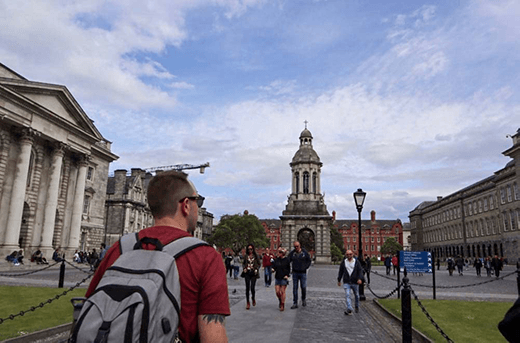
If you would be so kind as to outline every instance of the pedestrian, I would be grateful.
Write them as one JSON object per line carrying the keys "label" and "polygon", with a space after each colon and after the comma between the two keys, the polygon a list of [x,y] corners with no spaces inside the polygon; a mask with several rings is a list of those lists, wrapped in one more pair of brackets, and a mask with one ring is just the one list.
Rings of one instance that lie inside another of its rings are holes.
{"label": "pedestrian", "polygon": [[340,265],[339,271],[337,279],[339,288],[341,285],[341,281],[343,281],[343,287],[345,291],[346,303],[347,309],[344,313],[347,315],[351,315],[353,311],[352,306],[351,292],[353,292],[355,297],[355,312],[358,313],[359,311],[359,285],[364,282],[363,273],[363,269],[358,259],[354,258],[352,250],[347,250],[346,257]]}
{"label": "pedestrian", "polygon": [[63,260],[63,256],[60,250],[61,248],[62,247],[57,247],[53,253],[52,259],[56,262],[62,262]]}
{"label": "pedestrian", "polygon": [[495,254],[495,255],[491,261],[491,266],[493,269],[496,277],[498,278],[501,270],[503,266],[503,264],[500,258]]}
{"label": "pedestrian", "polygon": [[391,255],[387,255],[387,257],[385,259],[384,264],[386,268],[386,275],[390,275],[391,268],[392,264],[392,260],[390,256]]}
{"label": "pedestrian", "polygon": [[272,264],[274,260],[274,257],[270,252],[268,248],[263,256],[262,263],[262,265],[264,269],[264,275],[265,287],[270,287],[270,286],[272,282]]}
{"label": "pedestrian", "polygon": [[397,255],[394,255],[392,258],[393,274],[394,275],[396,275],[396,271],[399,272],[398,269],[398,259]]}
{"label": "pedestrian", "polygon": [[491,258],[489,255],[484,261],[484,267],[486,270],[487,276],[490,277],[491,275],[492,270],[491,265]]}
{"label": "pedestrian", "polygon": [[456,266],[459,274],[459,276],[463,276],[464,260],[461,255],[458,255],[455,261]]}
{"label": "pedestrian", "polygon": [[99,257],[99,256],[95,248],[94,248],[89,257],[89,261],[90,269],[91,271],[96,269],[97,264]]}
{"label": "pedestrian", "polygon": [[479,257],[477,257],[474,262],[474,266],[476,270],[476,275],[480,277],[481,275],[481,269],[483,264],[481,258]]}
{"label": "pedestrian", "polygon": [[259,277],[260,261],[255,251],[255,248],[253,244],[247,244],[246,255],[243,262],[243,275],[245,279],[246,287],[246,309],[249,310],[250,308],[250,291],[251,293],[252,306],[256,306],[255,293],[255,287],[256,281]]}
{"label": "pedestrian", "polygon": [[437,266],[437,270],[440,270],[440,258],[437,258],[436,262]]}
{"label": "pedestrian", "polygon": [[449,272],[449,276],[452,276],[455,268],[455,263],[452,258],[453,257],[448,257],[447,264],[447,268]]}
{"label": "pedestrian", "polygon": [[17,257],[18,253],[17,251],[13,251],[11,254],[7,255],[6,260],[12,263],[16,266],[20,265],[20,264]]}
{"label": "pedestrian", "polygon": [[233,269],[234,279],[237,280],[238,278],[239,271],[241,263],[240,258],[238,254],[235,254],[235,256],[233,256]]}
{"label": "pedestrian", "polygon": [[230,252],[225,258],[226,276],[229,271],[229,275],[230,279],[232,277],[233,269],[231,266],[233,258],[231,252]]}
{"label": "pedestrian", "polygon": [[306,305],[306,291],[307,277],[306,270],[310,267],[311,263],[311,258],[309,254],[306,250],[302,248],[299,241],[295,241],[293,244],[294,248],[290,253],[289,258],[292,264],[293,292],[293,304],[290,309],[294,309],[298,308],[298,282],[300,283],[301,291],[302,302],[302,306],[305,307]]}
{"label": "pedestrian", "polygon": [[364,267],[367,278],[367,283],[370,284],[370,280],[371,264],[371,260],[369,256],[365,254],[365,265]]}
{"label": "pedestrian", "polygon": [[278,257],[273,261],[272,267],[275,273],[275,290],[277,297],[279,300],[279,310],[284,311],[286,295],[286,289],[289,282],[290,270],[290,261],[288,257],[286,257],[286,250],[282,248],[278,248]]}
{"label": "pedestrian", "polygon": [[[227,342],[227,336],[225,326],[225,317],[230,315],[228,291],[225,269],[220,256],[212,246],[203,245],[182,254],[176,261],[180,284],[181,305],[178,328],[180,340],[184,342]],[[197,224],[198,210],[202,206],[204,198],[198,195],[194,185],[188,180],[186,174],[176,171],[165,171],[154,176],[149,183],[147,193],[148,202],[154,221],[154,226],[142,230],[137,233],[140,240],[144,238],[155,239],[165,245],[179,238],[192,236]],[[104,273],[117,259],[120,255],[119,241],[110,247],[95,274],[86,294],[87,297],[93,294]],[[143,244],[143,248],[147,250],[154,250],[157,246],[151,244]]]}

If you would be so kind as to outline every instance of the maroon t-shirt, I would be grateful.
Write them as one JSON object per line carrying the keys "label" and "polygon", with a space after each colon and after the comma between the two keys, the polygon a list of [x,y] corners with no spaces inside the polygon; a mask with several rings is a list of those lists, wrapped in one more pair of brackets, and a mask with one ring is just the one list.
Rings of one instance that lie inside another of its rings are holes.
{"label": "maroon t-shirt", "polygon": [[[210,246],[200,246],[180,256],[177,260],[177,264],[181,288],[181,312],[179,326],[180,338],[185,342],[198,341],[198,315],[213,314],[230,315],[229,299],[225,267],[219,254]],[[187,232],[173,227],[163,226],[155,226],[139,231],[139,239],[144,237],[157,238],[164,245],[180,237],[191,236]],[[86,294],[87,298],[93,293],[106,269],[112,265],[120,255],[119,243],[117,241],[107,252],[93,277]],[[145,249],[154,250],[154,245],[146,245]]]}

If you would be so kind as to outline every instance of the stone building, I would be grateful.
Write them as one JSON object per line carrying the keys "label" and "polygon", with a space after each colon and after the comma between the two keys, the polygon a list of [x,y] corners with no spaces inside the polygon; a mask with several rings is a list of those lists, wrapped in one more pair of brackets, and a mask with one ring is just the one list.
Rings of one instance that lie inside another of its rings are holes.
{"label": "stone building", "polygon": [[[154,222],[147,201],[147,190],[149,182],[153,176],[151,173],[139,168],[132,168],[130,173],[123,169],[114,171],[114,176],[109,176],[106,191],[107,196],[106,205],[106,232],[104,240],[108,246],[117,241],[123,234],[140,231],[142,229],[152,226]],[[213,225],[213,214],[207,212],[206,208],[200,208],[198,214],[197,227],[194,233],[195,237],[205,240],[212,233]]]}
{"label": "stone building", "polygon": [[281,237],[282,245],[290,247],[293,241],[298,240],[304,248],[310,252],[318,263],[327,263],[331,262],[330,245],[330,226],[332,222],[332,217],[328,212],[321,189],[321,170],[322,164],[318,155],[313,148],[311,132],[306,128],[300,133],[300,146],[290,164],[292,175],[292,191],[288,198],[288,202],[285,209],[280,217],[281,223]]}
{"label": "stone building", "polygon": [[97,247],[104,234],[104,209],[109,163],[118,158],[111,150],[111,143],[102,136],[93,123],[65,86],[30,81],[0,63],[0,253],[3,257],[12,251],[22,249],[27,256],[39,248],[48,259],[55,248],[60,247],[70,256],[79,248]]}
{"label": "stone building", "polygon": [[[363,255],[367,254],[370,258],[374,257],[381,260],[383,256],[380,251],[382,246],[388,237],[392,237],[403,246],[403,225],[399,219],[393,220],[380,220],[376,219],[376,211],[371,210],[371,220],[362,220],[361,223],[363,246],[362,247]],[[344,248],[353,250],[356,255],[359,248],[359,242],[358,219],[335,220],[336,215],[333,211],[333,225],[343,237]]]}
{"label": "stone building", "polygon": [[519,244],[520,234],[520,194],[518,186],[520,182],[520,129],[512,136],[513,146],[502,153],[513,159],[493,175],[445,197],[438,197],[436,201],[427,201],[423,202],[410,212],[412,250],[425,250],[434,252],[436,256],[443,258],[450,256],[461,255],[465,257],[482,257],[497,254],[515,261],[520,255]]}

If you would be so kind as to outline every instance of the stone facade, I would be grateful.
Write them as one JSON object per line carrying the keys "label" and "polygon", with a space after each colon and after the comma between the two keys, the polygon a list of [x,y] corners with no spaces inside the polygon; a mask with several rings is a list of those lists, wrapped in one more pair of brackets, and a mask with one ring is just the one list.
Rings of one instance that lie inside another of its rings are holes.
{"label": "stone facade", "polygon": [[431,251],[441,258],[458,255],[469,257],[482,257],[496,254],[516,261],[520,254],[519,244],[520,234],[520,194],[518,186],[520,182],[520,128],[513,137],[513,146],[502,153],[513,159],[502,169],[487,178],[445,197],[438,197],[436,201],[426,201],[420,204],[410,212],[412,250],[424,250]]}
{"label": "stone facade", "polygon": [[[106,232],[104,240],[108,246],[115,242],[124,234],[133,232],[137,232],[154,224],[153,217],[150,211],[147,201],[147,190],[149,182],[153,176],[151,173],[139,168],[132,168],[130,173],[123,169],[115,171],[113,176],[109,176],[106,191],[107,196],[106,207]],[[198,212],[198,216],[197,227],[194,233],[195,237],[205,240],[212,233],[213,227],[213,214],[207,212],[206,208],[201,208]]]}
{"label": "stone facade", "polygon": [[332,217],[328,212],[321,189],[321,170],[322,164],[318,155],[312,145],[312,134],[306,127],[300,135],[300,147],[294,156],[290,165],[292,173],[292,191],[288,198],[288,202],[285,209],[280,217],[281,223],[281,244],[286,247],[291,247],[293,241],[298,240],[312,255],[317,263],[330,263],[331,259],[330,248],[330,232],[329,228],[332,223]]}
{"label": "stone facade", "polygon": [[61,247],[69,258],[76,249],[97,247],[104,232],[104,206],[109,163],[119,158],[111,152],[111,143],[103,137],[65,86],[29,81],[0,63],[0,253],[3,257],[12,251],[22,249],[27,257],[38,248],[49,258],[55,248]]}

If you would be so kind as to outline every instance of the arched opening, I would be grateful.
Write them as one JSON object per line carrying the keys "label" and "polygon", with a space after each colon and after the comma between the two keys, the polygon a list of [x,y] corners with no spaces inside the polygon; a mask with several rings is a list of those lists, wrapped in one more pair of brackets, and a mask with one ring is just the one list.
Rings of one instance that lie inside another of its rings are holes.
{"label": "arched opening", "polygon": [[299,231],[297,236],[300,243],[301,247],[307,250],[312,255],[314,255],[315,249],[315,236],[313,231],[307,228],[304,228]]}
{"label": "arched opening", "polygon": [[25,249],[29,244],[30,240],[28,236],[29,236],[29,226],[31,214],[30,205],[26,202],[24,202],[24,205],[22,215],[22,219],[20,228],[20,232],[18,242],[19,247]]}
{"label": "arched opening", "polygon": [[298,194],[299,192],[299,172],[296,172],[295,175],[295,193]]}
{"label": "arched opening", "polygon": [[308,172],[304,172],[303,175],[303,192],[304,194],[308,194],[309,192],[309,174]]}
{"label": "arched opening", "polygon": [[317,193],[317,174],[315,171],[313,174],[312,184],[313,186],[313,193]]}

